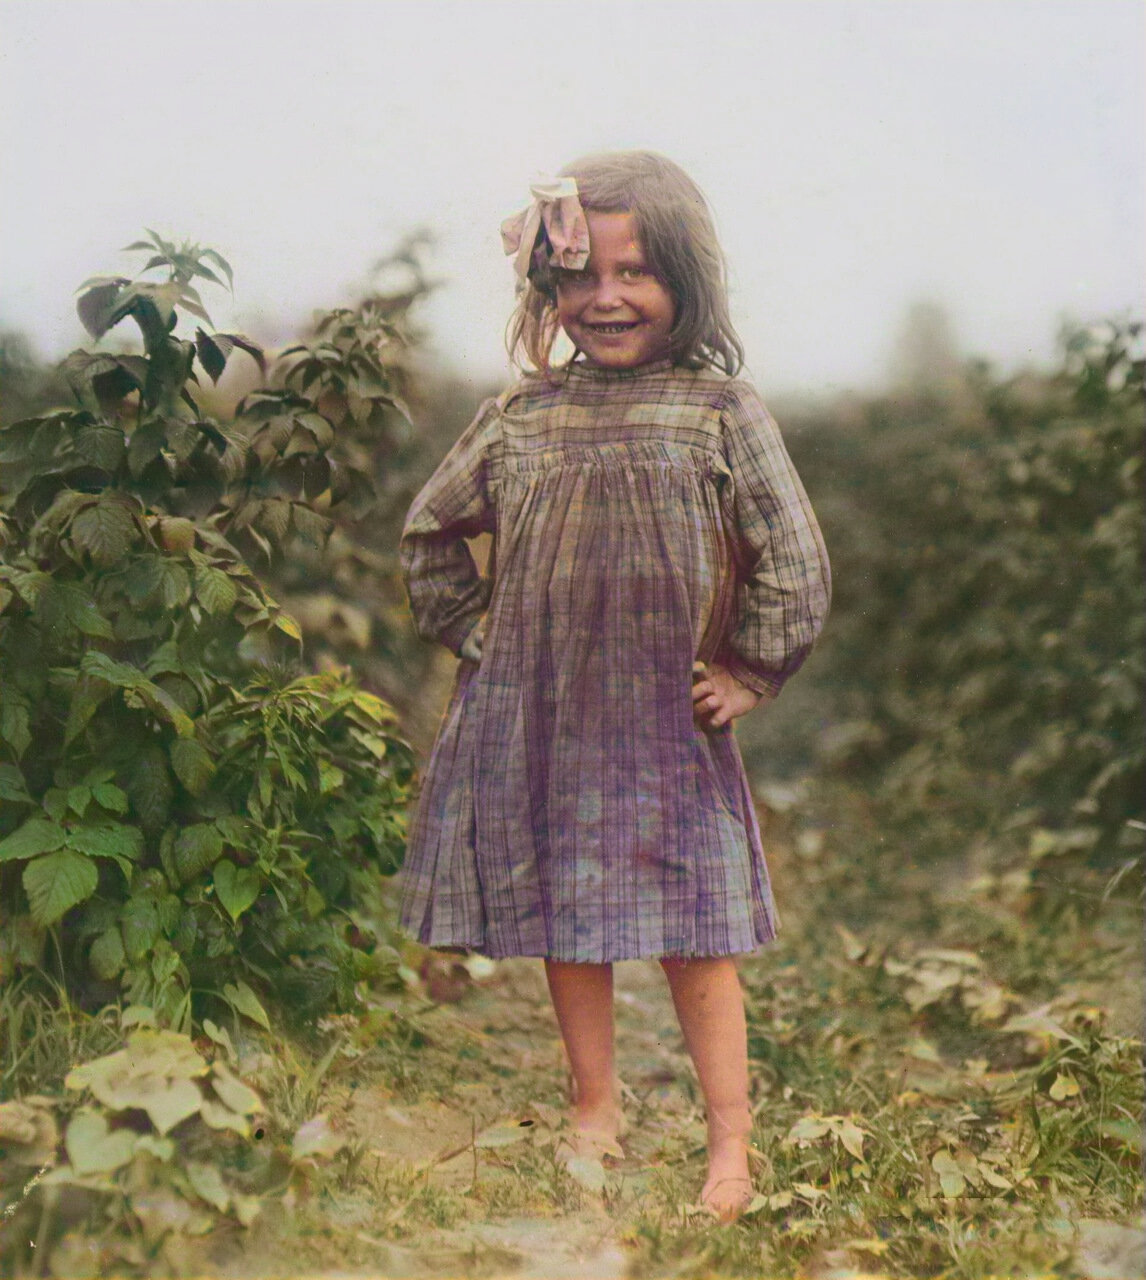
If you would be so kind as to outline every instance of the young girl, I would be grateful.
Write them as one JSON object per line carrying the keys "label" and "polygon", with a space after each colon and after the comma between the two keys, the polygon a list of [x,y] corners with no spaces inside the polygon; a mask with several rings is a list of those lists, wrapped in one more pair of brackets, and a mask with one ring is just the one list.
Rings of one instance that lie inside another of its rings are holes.
{"label": "young girl", "polygon": [[[723,1219],[734,1217],[752,1195],[746,1153],[751,1131],[744,1005],[733,958],[773,939],[776,920],[756,817],[730,721],[775,695],[806,658],[830,603],[828,564],[817,524],[773,422],[750,385],[737,378],[743,350],[729,320],[723,258],[702,193],[677,165],[650,152],[586,156],[555,182],[536,185],[532,206],[502,227],[521,279],[510,352],[535,369],[483,407],[412,505],[400,547],[418,633],[447,645],[464,660],[428,766],[407,854],[402,922],[427,946],[471,949],[492,957],[541,956],[574,1080],[573,1141],[578,1153],[619,1153],[613,1050],[612,961],[656,956],[663,967],[706,1103],[709,1165],[701,1199]],[[486,531],[494,536],[489,572],[479,575],[465,540]],[[567,363],[551,363],[560,330],[575,349]]]}

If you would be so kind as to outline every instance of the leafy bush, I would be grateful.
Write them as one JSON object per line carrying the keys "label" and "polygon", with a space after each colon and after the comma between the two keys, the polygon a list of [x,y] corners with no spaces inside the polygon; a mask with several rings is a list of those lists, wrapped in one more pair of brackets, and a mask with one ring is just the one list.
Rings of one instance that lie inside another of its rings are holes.
{"label": "leafy bush", "polygon": [[1142,527],[1142,326],[1110,324],[1066,335],[1063,370],[1053,377],[995,382],[984,369],[972,369],[961,400],[919,398],[870,400],[833,422],[809,422],[794,438],[794,452],[823,520],[835,569],[837,596],[823,651],[809,671],[836,720],[821,740],[822,762],[878,780],[887,817],[917,823],[928,855],[964,854],[977,837],[1006,846],[1024,845],[1035,857],[1113,869],[1141,848],[1143,784],[1143,592],[1139,544]]}
{"label": "leafy bush", "polygon": [[428,240],[416,233],[376,265],[371,287],[352,305],[320,315],[306,339],[284,350],[280,363],[283,386],[312,399],[337,430],[329,458],[345,477],[360,477],[353,491],[328,511],[333,525],[325,541],[291,537],[288,554],[275,558],[268,578],[300,627],[311,665],[342,664],[398,704],[409,707],[433,652],[418,640],[410,621],[396,553],[405,513],[418,487],[429,432],[413,429],[412,416],[424,407],[425,372],[413,368],[417,336],[410,313],[433,288],[421,262]]}
{"label": "leafy bush", "polygon": [[[302,635],[250,566],[256,554],[272,562],[293,539],[321,545],[332,527],[328,509],[369,498],[370,483],[355,462],[336,459],[337,425],[299,360],[289,363],[285,382],[247,395],[226,427],[202,414],[194,396],[196,367],[217,382],[235,350],[264,359],[242,335],[196,330],[194,342],[176,336],[181,312],[211,323],[192,281],[230,282],[230,268],[217,252],[152,237],[136,244],[165,279],[98,278],[82,286],[79,315],[97,339],[128,317],[140,327],[143,355],[74,353],[64,364],[78,404],[9,425],[0,436],[5,474],[0,541],[0,981],[40,963],[50,930],[75,993],[95,1001],[120,987],[132,1002],[152,1004],[164,1023],[187,1029],[194,1009],[212,996],[265,1023],[253,985],[288,999],[295,1012],[351,1001],[355,980],[386,966],[366,923],[349,914],[371,879],[398,867],[411,759],[390,709],[338,670],[299,676],[284,665]],[[345,395],[371,412],[392,400],[383,375],[364,358],[348,368]]]}

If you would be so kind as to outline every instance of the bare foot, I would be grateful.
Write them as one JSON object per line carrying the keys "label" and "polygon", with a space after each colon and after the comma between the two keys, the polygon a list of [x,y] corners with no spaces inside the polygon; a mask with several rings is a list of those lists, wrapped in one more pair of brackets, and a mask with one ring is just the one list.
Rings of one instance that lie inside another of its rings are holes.
{"label": "bare foot", "polygon": [[718,1140],[710,1140],[708,1176],[701,1193],[700,1202],[713,1211],[722,1223],[734,1222],[752,1200],[754,1189],[748,1166],[747,1145],[743,1139],[732,1136],[725,1136]]}
{"label": "bare foot", "polygon": [[623,1159],[624,1153],[618,1141],[621,1128],[620,1112],[617,1105],[613,1103],[597,1107],[574,1106],[571,1131],[568,1137],[568,1143],[575,1155],[598,1159],[607,1156]]}

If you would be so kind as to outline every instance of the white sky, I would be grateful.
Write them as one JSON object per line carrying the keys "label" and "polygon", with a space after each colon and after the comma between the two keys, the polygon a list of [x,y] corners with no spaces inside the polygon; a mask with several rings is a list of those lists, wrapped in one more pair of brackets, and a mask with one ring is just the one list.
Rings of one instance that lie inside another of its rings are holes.
{"label": "white sky", "polygon": [[647,0],[528,0],[324,0],[0,0],[0,323],[28,331],[44,355],[59,356],[82,341],[72,290],[90,274],[134,269],[119,249],[147,227],[218,248],[234,265],[236,304],[205,291],[214,318],[272,342],[292,335],[315,307],[339,304],[364,282],[369,265],[414,226],[427,225],[439,236],[432,269],[448,282],[424,313],[438,350],[462,376],[481,381],[505,374],[502,333],[513,298],[512,271],[499,246],[498,221],[525,203],[529,180],[589,150],[641,146],[678,160],[708,193],[732,268],[734,318],[747,347],[750,370],[764,389],[822,393],[879,382],[907,305],[925,297],[947,305],[963,348],[1009,367],[1052,360],[1059,319],[1141,310],[1146,214],[1143,155],[1145,6],[1138,0],[788,0]]}

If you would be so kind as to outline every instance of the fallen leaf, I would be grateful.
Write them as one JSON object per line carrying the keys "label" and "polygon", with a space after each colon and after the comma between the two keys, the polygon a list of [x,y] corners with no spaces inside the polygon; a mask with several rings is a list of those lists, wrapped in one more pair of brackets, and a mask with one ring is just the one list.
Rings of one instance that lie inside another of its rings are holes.
{"label": "fallen leaf", "polygon": [[797,1143],[806,1144],[816,1140],[828,1133],[830,1127],[827,1121],[821,1117],[813,1115],[803,1117],[794,1123],[783,1141],[785,1145]]}
{"label": "fallen leaf", "polygon": [[1024,1014],[1014,1015],[999,1029],[1003,1032],[1021,1032],[1048,1037],[1065,1041],[1080,1049],[1084,1048],[1081,1042],[1067,1031],[1049,1014],[1046,1006]]}
{"label": "fallen leaf", "polygon": [[828,1193],[822,1189],[818,1188],[811,1184],[806,1182],[797,1182],[793,1184],[792,1190],[797,1194],[806,1199],[813,1200],[821,1199],[826,1197]]}
{"label": "fallen leaf", "polygon": [[1078,1096],[1080,1092],[1080,1087],[1076,1079],[1067,1073],[1060,1072],[1056,1076],[1048,1091],[1050,1097],[1056,1101],[1062,1101],[1068,1098]]}
{"label": "fallen leaf", "polygon": [[856,1239],[843,1242],[841,1247],[846,1250],[864,1253],[876,1256],[881,1256],[889,1250],[891,1242],[878,1239]]}
{"label": "fallen leaf", "polygon": [[473,1145],[480,1149],[490,1149],[504,1147],[521,1141],[530,1135],[532,1124],[526,1125],[515,1123],[492,1126],[477,1135]]}
{"label": "fallen leaf", "polygon": [[865,1135],[851,1120],[843,1119],[839,1123],[835,1130],[846,1150],[858,1160],[863,1160],[863,1143]]}
{"label": "fallen leaf", "polygon": [[331,1128],[326,1116],[320,1113],[310,1120],[303,1123],[296,1132],[292,1141],[291,1152],[292,1160],[298,1161],[308,1157],[331,1157],[346,1145],[346,1139]]}
{"label": "fallen leaf", "polygon": [[842,943],[846,959],[855,964],[862,960],[868,949],[868,945],[860,940],[849,930],[841,924],[837,923],[834,927]]}
{"label": "fallen leaf", "polygon": [[935,1063],[941,1063],[942,1059],[934,1043],[922,1036],[915,1036],[906,1043],[904,1050],[905,1054],[913,1059]]}
{"label": "fallen leaf", "polygon": [[944,1196],[948,1198],[957,1198],[965,1193],[965,1183],[962,1169],[950,1152],[946,1148],[938,1150],[932,1157],[931,1165],[939,1177]]}
{"label": "fallen leaf", "polygon": [[18,1164],[39,1167],[54,1163],[58,1139],[58,1129],[51,1110],[31,1099],[0,1103],[0,1144],[4,1147],[6,1156]]}

